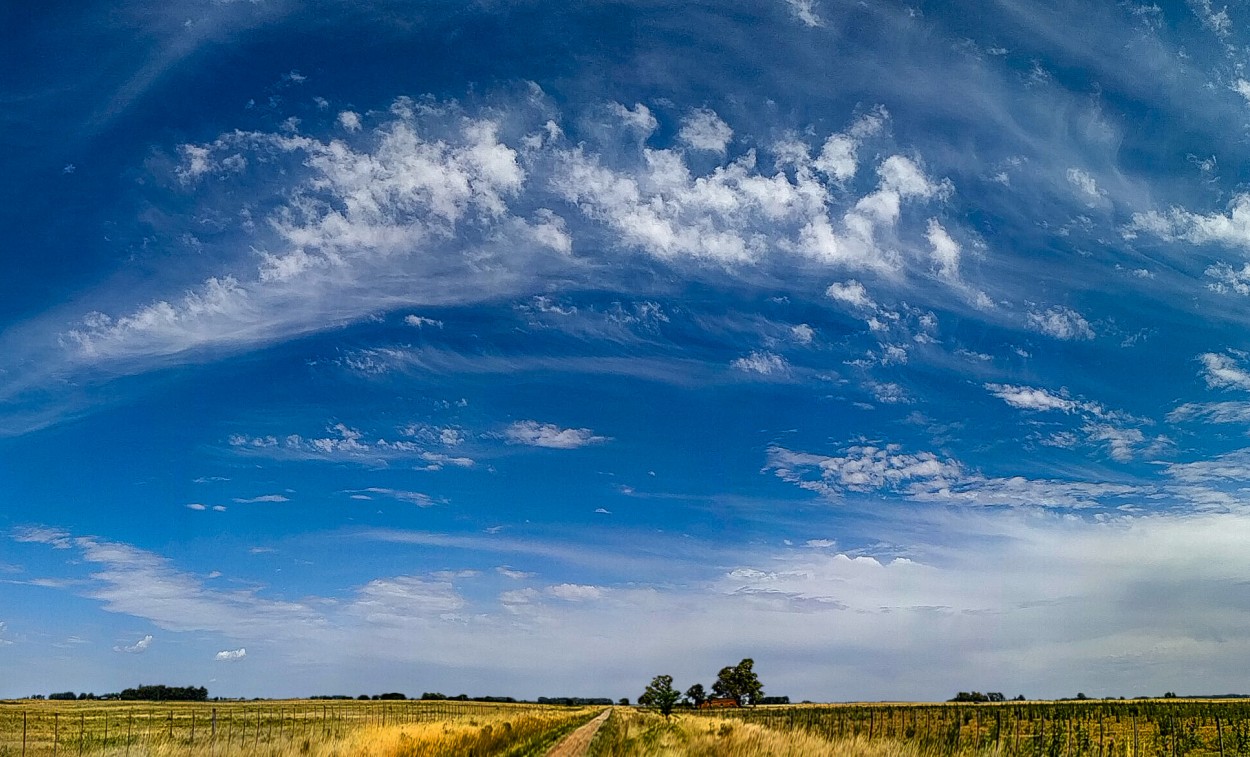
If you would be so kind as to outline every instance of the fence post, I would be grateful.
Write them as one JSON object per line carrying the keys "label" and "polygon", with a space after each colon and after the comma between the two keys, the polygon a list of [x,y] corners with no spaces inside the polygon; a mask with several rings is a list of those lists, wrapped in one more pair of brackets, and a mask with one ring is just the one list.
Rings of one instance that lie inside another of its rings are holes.
{"label": "fence post", "polygon": [[80,712],[80,734],[78,754],[83,755],[85,732],[85,713]]}
{"label": "fence post", "polygon": [[54,743],[53,756],[57,755],[59,746],[59,713],[54,713]]}
{"label": "fence post", "polygon": [[25,757],[27,748],[27,712],[23,709],[23,720],[22,743],[22,756]]}
{"label": "fence post", "polygon": [[1215,721],[1217,732],[1218,744],[1220,757],[1224,757],[1224,749],[1223,744],[1221,722],[1219,716],[1216,714]]}
{"label": "fence post", "polygon": [[126,753],[127,757],[129,756],[132,736],[133,712],[129,712],[128,715],[127,732]]}
{"label": "fence post", "polygon": [[217,712],[215,706],[212,710],[211,736],[214,741],[216,737],[217,716]]}

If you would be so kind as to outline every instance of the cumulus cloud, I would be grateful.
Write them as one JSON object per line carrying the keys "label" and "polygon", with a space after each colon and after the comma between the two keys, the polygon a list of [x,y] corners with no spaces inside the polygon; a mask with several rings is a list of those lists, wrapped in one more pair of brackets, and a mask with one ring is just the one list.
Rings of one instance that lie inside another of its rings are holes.
{"label": "cumulus cloud", "polygon": [[725,154],[734,131],[713,111],[705,108],[696,110],[683,119],[678,138],[693,149]]}
{"label": "cumulus cloud", "polygon": [[643,139],[650,137],[658,127],[658,121],[649,109],[644,105],[637,102],[632,109],[615,102],[609,105],[610,112],[621,120],[623,124],[637,131]]}
{"label": "cumulus cloud", "polygon": [[352,111],[343,111],[338,114],[337,121],[341,127],[349,132],[355,132],[361,130],[361,120],[359,114]]}
{"label": "cumulus cloud", "polygon": [[215,656],[215,660],[221,662],[234,662],[242,660],[247,656],[247,652],[245,648],[239,648],[234,650],[227,650],[219,651]]}
{"label": "cumulus cloud", "polygon": [[1203,375],[1208,386],[1212,388],[1233,389],[1250,389],[1250,373],[1240,363],[1239,358],[1244,359],[1245,355],[1241,353],[1224,354],[1214,353],[1204,353],[1198,356],[1203,366]]}
{"label": "cumulus cloud", "polygon": [[731,366],[739,371],[766,376],[780,376],[788,374],[790,370],[789,363],[781,356],[767,351],[753,351],[747,355],[736,359],[731,362]]}
{"label": "cumulus cloud", "polygon": [[943,226],[935,219],[930,219],[926,236],[931,246],[931,257],[940,275],[948,279],[958,278],[961,252],[961,247],[949,234]]}
{"label": "cumulus cloud", "polygon": [[443,321],[411,314],[404,317],[404,322],[408,325],[417,328],[421,328],[427,326],[436,327],[441,329],[444,325]]}
{"label": "cumulus cloud", "polygon": [[1069,168],[1066,174],[1068,182],[1074,189],[1081,200],[1087,205],[1092,207],[1102,202],[1105,198],[1106,192],[1099,188],[1094,177],[1084,170],[1076,168]]}
{"label": "cumulus cloud", "polygon": [[154,637],[150,634],[145,636],[133,644],[126,646],[120,645],[112,647],[115,652],[124,653],[139,654],[145,652],[152,644]]}
{"label": "cumulus cloud", "polygon": [[1086,319],[1079,312],[1063,306],[1053,306],[1045,310],[1031,309],[1027,315],[1027,324],[1033,330],[1060,340],[1086,340],[1095,338],[1095,333]]}
{"label": "cumulus cloud", "polygon": [[1077,408],[1077,403],[1071,399],[1051,393],[1043,389],[1000,384],[986,384],[986,389],[1009,405],[1019,409],[1039,411],[1059,410],[1065,412],[1071,412]]}
{"label": "cumulus cloud", "polygon": [[1227,213],[1199,214],[1176,206],[1165,212],[1155,211],[1134,214],[1125,230],[1130,237],[1140,233],[1148,233],[1169,241],[1185,241],[1195,245],[1216,244],[1245,249],[1250,247],[1250,194],[1241,193],[1234,196],[1229,203]]}
{"label": "cumulus cloud", "polygon": [[525,420],[512,423],[502,434],[508,443],[556,449],[574,449],[606,442],[608,437],[596,435],[592,430],[585,428],[562,428],[556,425],[532,420]]}
{"label": "cumulus cloud", "polygon": [[836,282],[827,288],[826,295],[836,301],[844,303],[856,308],[867,310],[877,310],[877,305],[869,295],[865,287],[858,281],[852,279],[845,282]]}
{"label": "cumulus cloud", "polygon": [[815,8],[815,0],[785,0],[786,4],[795,18],[808,27],[818,27],[823,26],[824,22],[817,14]]}

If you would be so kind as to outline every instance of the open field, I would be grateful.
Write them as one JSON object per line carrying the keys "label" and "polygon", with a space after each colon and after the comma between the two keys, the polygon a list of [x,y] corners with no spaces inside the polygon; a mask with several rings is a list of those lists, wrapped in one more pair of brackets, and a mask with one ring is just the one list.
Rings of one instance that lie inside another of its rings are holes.
{"label": "open field", "polygon": [[239,757],[243,755],[337,757],[373,756],[392,757],[482,755],[540,756],[565,735],[603,711],[602,707],[571,708],[546,705],[407,701],[375,702],[297,700],[293,701],[179,703],[99,701],[77,702],[0,702],[0,757],[63,755],[89,755],[93,757],[148,756]]}
{"label": "open field", "polygon": [[[920,757],[990,755],[1052,757],[1182,757],[1250,755],[1250,702],[1243,700],[1092,701],[1059,703],[786,705],[711,711],[678,710],[669,721],[650,711],[616,706],[589,748],[591,757],[696,756],[733,757],[823,755],[859,755],[883,757]],[[0,757],[63,755],[117,756],[209,756],[414,757],[418,755],[541,755],[564,736],[602,712],[602,707],[570,708],[543,705],[460,702],[294,701],[181,703],[115,702],[0,702]]]}
{"label": "open field", "polygon": [[644,755],[719,755],[725,757],[760,755],[897,755],[901,757],[925,757],[943,755],[1025,755],[1041,757],[1109,757],[1147,755],[1170,757],[1209,755],[1225,757],[1250,754],[1250,703],[1240,700],[1201,700],[1098,701],[1085,702],[980,704],[763,706],[738,710],[678,711],[669,723],[654,714],[616,709],[591,748],[594,757],[640,757]]}

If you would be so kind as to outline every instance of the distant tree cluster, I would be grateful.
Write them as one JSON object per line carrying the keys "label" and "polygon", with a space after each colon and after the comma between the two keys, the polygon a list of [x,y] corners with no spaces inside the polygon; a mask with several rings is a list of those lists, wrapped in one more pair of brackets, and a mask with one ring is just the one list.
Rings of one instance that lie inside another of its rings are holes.
{"label": "distant tree cluster", "polygon": [[[765,697],[762,684],[753,669],[754,661],[750,658],[745,658],[736,665],[722,668],[713,684],[710,698],[702,683],[695,683],[686,690],[684,697],[684,705],[696,708],[700,707],[711,698],[729,699],[738,705],[751,705],[768,703],[789,704],[789,697]],[[683,698],[682,693],[673,686],[673,678],[667,674],[654,677],[638,700],[639,706],[654,707],[667,717]]]}
{"label": "distant tree cluster", "polygon": [[163,685],[141,685],[135,688],[124,689],[117,695],[118,699],[130,701],[197,701],[202,702],[208,700],[208,690],[204,687],[171,687]]}
{"label": "distant tree cluster", "polygon": [[556,697],[554,698],[543,697],[539,697],[536,703],[543,704],[574,706],[608,706],[613,704],[613,699],[607,698]]}
{"label": "distant tree cluster", "polygon": [[[993,692],[983,693],[975,691],[969,692],[961,692],[948,701],[954,702],[967,703],[1002,702],[1006,701],[1005,696],[1000,692]],[[1021,695],[1020,700],[1024,699]]]}
{"label": "distant tree cluster", "polygon": [[[119,693],[108,693],[99,695],[89,692],[76,693],[72,691],[57,692],[47,695],[46,699],[57,701],[80,700],[174,701],[208,701],[208,693],[206,687],[173,687],[162,685],[141,685],[135,688],[124,689]],[[43,695],[35,695],[33,699],[44,699]]]}
{"label": "distant tree cluster", "polygon": [[493,703],[515,703],[518,701],[514,697],[502,696],[484,696],[470,697],[466,694],[461,694],[453,696],[449,696],[438,692],[424,692],[419,699],[426,701],[469,701]]}

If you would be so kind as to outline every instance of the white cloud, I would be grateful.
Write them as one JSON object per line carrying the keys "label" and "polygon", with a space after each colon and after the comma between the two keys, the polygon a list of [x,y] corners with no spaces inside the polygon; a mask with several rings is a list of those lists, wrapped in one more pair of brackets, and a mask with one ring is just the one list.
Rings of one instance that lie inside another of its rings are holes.
{"label": "white cloud", "polygon": [[360,130],[362,125],[359,114],[348,110],[339,113],[337,119],[339,125],[348,132],[355,132]]}
{"label": "white cloud", "polygon": [[504,430],[504,437],[509,443],[556,449],[575,449],[608,441],[607,437],[599,436],[589,429],[561,428],[553,424],[542,423],[532,420],[516,421]]}
{"label": "white cloud", "polygon": [[356,494],[377,495],[416,505],[423,508],[433,506],[435,503],[433,498],[427,494],[419,492],[377,487],[371,487],[357,491]]}
{"label": "white cloud", "polygon": [[[1250,373],[1241,366],[1236,358],[1231,354],[1205,353],[1199,356],[1203,366],[1204,377],[1208,386],[1212,388],[1235,389],[1250,389]],[[1237,358],[1245,356],[1237,353]]]}
{"label": "white cloud", "polygon": [[815,335],[814,329],[809,325],[804,323],[791,326],[790,331],[791,336],[797,343],[804,345],[811,345]]}
{"label": "white cloud", "polygon": [[1076,168],[1068,168],[1066,175],[1068,181],[1077,192],[1079,197],[1090,207],[1099,204],[1106,198],[1106,192],[1099,188],[1093,176],[1084,170]]}
{"label": "white cloud", "polygon": [[204,504],[198,503],[190,503],[184,506],[187,508],[196,511],[204,511],[208,509]]}
{"label": "white cloud", "polygon": [[958,277],[961,252],[960,245],[952,239],[944,227],[935,219],[929,219],[926,237],[931,246],[931,257],[939,272],[944,278],[953,279]]}
{"label": "white cloud", "polygon": [[754,351],[747,355],[736,359],[731,362],[731,366],[739,371],[767,376],[776,376],[787,375],[790,371],[790,366],[784,358],[771,352]]}
{"label": "white cloud", "polygon": [[233,501],[240,504],[270,503],[289,502],[289,498],[281,494],[268,494],[249,498],[234,498]]}
{"label": "white cloud", "polygon": [[1228,214],[1215,213],[1205,214],[1194,213],[1175,206],[1165,213],[1154,211],[1134,214],[1124,233],[1131,237],[1140,232],[1149,233],[1168,241],[1186,241],[1194,245],[1217,244],[1245,249],[1250,248],[1250,194],[1242,193],[1234,196],[1229,203]]}
{"label": "white cloud", "polygon": [[1231,401],[1227,402],[1203,403],[1183,403],[1168,414],[1167,421],[1175,423],[1179,422],[1198,421],[1213,423],[1243,423],[1250,424],[1250,402],[1242,401]]}
{"label": "white cloud", "polygon": [[247,652],[245,648],[239,648],[234,650],[226,650],[218,652],[215,656],[215,661],[226,662],[235,662],[243,659],[247,656]]}
{"label": "white cloud", "polygon": [[1039,411],[1057,410],[1069,413],[1077,409],[1077,403],[1065,397],[1053,394],[1043,389],[1000,384],[986,384],[985,388],[1011,406],[1020,409]]}
{"label": "white cloud", "polygon": [[1226,37],[1231,29],[1231,21],[1226,7],[1222,7],[1217,11],[1212,4],[1211,0],[1189,0],[1189,4],[1192,10],[1204,26],[1221,38]]}
{"label": "white cloud", "polygon": [[693,111],[682,122],[678,137],[682,142],[695,149],[725,154],[734,131],[712,110],[704,108]]}
{"label": "white cloud", "polygon": [[113,648],[114,652],[124,653],[139,654],[145,652],[151,645],[154,639],[150,633],[131,645],[126,646],[118,645]]}
{"label": "white cloud", "polygon": [[1053,306],[1045,310],[1031,309],[1027,315],[1027,322],[1030,328],[1047,335],[1062,340],[1084,340],[1093,339],[1095,334],[1087,320],[1079,312],[1063,306]]}
{"label": "white cloud", "polygon": [[809,27],[819,27],[824,25],[823,20],[816,14],[815,7],[815,0],[784,0],[795,17],[804,24]]}
{"label": "white cloud", "polygon": [[845,282],[836,282],[827,288],[826,295],[832,299],[845,303],[857,308],[868,310],[877,310],[877,305],[869,295],[865,287],[858,281],[852,279]]}
{"label": "white cloud", "polygon": [[1234,84],[1232,88],[1235,91],[1250,103],[1250,81],[1243,79],[1238,79]]}
{"label": "white cloud", "polygon": [[766,469],[781,479],[823,496],[838,499],[850,492],[861,494],[888,492],[913,501],[954,505],[1073,509],[1092,508],[1114,508],[1154,493],[1149,487],[1110,483],[987,476],[967,468],[958,461],[928,452],[905,453],[900,445],[852,445],[840,455],[823,455],[792,451],[781,447],[769,448]]}
{"label": "white cloud", "polygon": [[633,109],[627,108],[621,104],[613,102],[609,106],[610,112],[620,119],[622,123],[638,132],[644,140],[652,135],[658,127],[658,121],[648,108],[640,103],[636,103]]}
{"label": "white cloud", "polygon": [[444,619],[447,615],[456,613],[466,606],[466,601],[456,590],[450,580],[433,580],[412,576],[402,576],[371,581],[361,589],[352,607],[352,611],[361,616],[367,623],[394,626],[402,626]]}
{"label": "white cloud", "polygon": [[444,323],[440,320],[410,314],[404,318],[404,322],[408,325],[417,328],[428,326],[443,328]]}
{"label": "white cloud", "polygon": [[547,593],[559,599],[572,602],[590,601],[602,598],[604,594],[604,590],[598,586],[564,583],[547,587]]}

